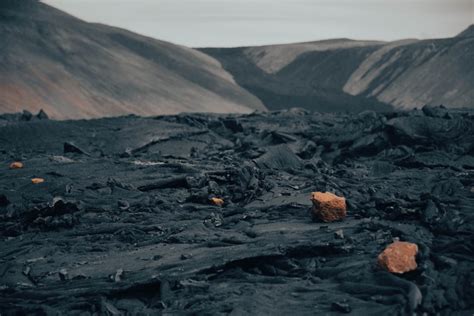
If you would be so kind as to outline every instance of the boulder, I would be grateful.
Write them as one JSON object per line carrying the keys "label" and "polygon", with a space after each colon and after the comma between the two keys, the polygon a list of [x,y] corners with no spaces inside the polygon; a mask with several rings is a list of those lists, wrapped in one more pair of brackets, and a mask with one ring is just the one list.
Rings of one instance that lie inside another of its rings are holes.
{"label": "boulder", "polygon": [[387,270],[392,273],[401,274],[411,271],[417,269],[416,256],[418,252],[418,247],[415,243],[396,241],[385,248],[385,249],[378,257],[378,264]]}
{"label": "boulder", "polygon": [[316,218],[325,222],[331,222],[341,220],[346,217],[347,210],[346,201],[344,197],[340,197],[332,193],[328,192],[313,192],[311,198],[313,204],[312,211],[313,219]]}

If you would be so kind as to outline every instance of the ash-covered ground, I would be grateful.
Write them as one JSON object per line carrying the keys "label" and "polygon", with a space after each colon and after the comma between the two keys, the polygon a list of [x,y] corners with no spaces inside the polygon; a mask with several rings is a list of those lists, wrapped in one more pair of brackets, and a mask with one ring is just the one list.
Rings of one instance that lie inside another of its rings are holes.
{"label": "ash-covered ground", "polygon": [[[399,113],[323,114],[292,110],[274,113],[228,116],[198,114],[142,118],[135,116],[85,121],[55,121],[12,115],[0,118],[0,309],[2,315],[19,314],[110,314],[289,315],[341,314],[368,315],[447,314],[472,315],[474,305],[474,112],[438,108]],[[389,274],[377,265],[377,255],[396,238],[418,244],[417,270],[401,275]],[[330,191],[347,198],[348,218],[332,223],[313,222],[309,214],[312,191]],[[225,200],[222,207],[211,204],[213,196]],[[8,169],[13,161],[22,161],[22,169]],[[44,183],[32,184],[31,178],[44,178]]]}

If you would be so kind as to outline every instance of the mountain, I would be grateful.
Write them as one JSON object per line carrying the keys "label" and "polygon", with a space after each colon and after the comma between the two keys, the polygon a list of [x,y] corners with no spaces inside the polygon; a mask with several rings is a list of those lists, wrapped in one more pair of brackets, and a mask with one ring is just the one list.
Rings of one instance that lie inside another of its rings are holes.
{"label": "mountain", "polygon": [[474,24],[471,25],[463,31],[456,36],[458,37],[474,37]]}
{"label": "mountain", "polygon": [[368,109],[386,110],[392,107],[403,109],[420,107],[426,104],[435,105],[443,104],[447,107],[474,107],[474,50],[474,25],[454,38],[426,40],[408,39],[394,42],[360,41],[341,39],[295,44],[232,48],[203,48],[202,51],[218,59],[233,76],[239,84],[260,98],[267,107],[271,110],[294,106],[300,106],[311,110],[328,111],[342,110],[357,111]]}
{"label": "mountain", "polygon": [[206,48],[201,50],[218,59],[240,85],[261,99],[269,110],[278,110],[290,107],[302,107],[309,110],[326,112],[339,111],[389,110],[393,107],[375,99],[351,95],[343,91],[343,86],[347,79],[360,63],[379,47],[379,42],[354,41],[342,39],[328,41],[256,47],[230,48]]}
{"label": "mountain", "polygon": [[420,107],[426,104],[450,107],[473,107],[474,87],[474,24],[454,38],[426,40],[412,39],[390,42],[339,39],[302,43],[253,47],[193,49],[146,37],[121,29],[99,24],[88,23],[35,0],[1,0],[0,8],[0,113],[28,110],[35,113],[42,109],[54,119],[74,119],[135,114],[144,116],[185,112],[247,113],[256,110],[275,110],[297,107],[324,112],[405,109]]}
{"label": "mountain", "polygon": [[50,116],[57,119],[86,118],[123,115],[131,113],[145,116],[183,112],[250,112],[256,109],[265,110],[260,100],[239,86],[217,60],[196,50],[149,38],[109,26],[85,22],[40,2],[31,0],[2,0],[0,7],[0,112],[16,112],[24,109],[34,112],[44,109]]}

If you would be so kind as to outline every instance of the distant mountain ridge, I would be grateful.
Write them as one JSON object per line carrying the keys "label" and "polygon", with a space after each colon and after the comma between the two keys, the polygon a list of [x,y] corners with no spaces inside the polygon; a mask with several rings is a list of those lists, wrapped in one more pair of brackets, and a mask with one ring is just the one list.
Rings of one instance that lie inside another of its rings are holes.
{"label": "distant mountain ridge", "polygon": [[182,112],[237,112],[244,113],[265,109],[261,101],[236,84],[232,76],[224,70],[218,61],[196,50],[149,38],[113,27],[85,22],[40,2],[32,0],[3,0],[0,4],[0,113],[28,110],[35,113],[43,108],[53,119],[86,118],[131,114],[146,115],[170,114]]}
{"label": "distant mountain ridge", "polygon": [[250,47],[193,49],[139,35],[125,30],[100,24],[85,22],[36,0],[2,0],[0,6],[0,113],[18,112],[25,110],[36,113],[42,108],[53,119],[76,119],[135,114],[145,116],[188,112],[247,113],[257,110],[276,110],[300,107],[310,110],[327,112],[342,111],[360,112],[366,110],[384,111],[442,104],[448,107],[474,107],[474,24],[453,38],[425,40],[410,39],[392,42],[351,40],[345,38],[311,42]]}
{"label": "distant mountain ridge", "polygon": [[394,42],[360,41],[341,39],[303,43],[237,48],[203,48],[202,51],[218,59],[233,76],[239,84],[259,97],[270,110],[284,108],[290,106],[299,106],[312,110],[327,111],[375,109],[384,110],[391,106],[400,109],[442,104],[448,107],[474,107],[474,24],[454,38],[422,40],[409,39]]}
{"label": "distant mountain ridge", "polygon": [[457,35],[456,37],[474,37],[474,24],[472,25],[471,25],[466,29]]}

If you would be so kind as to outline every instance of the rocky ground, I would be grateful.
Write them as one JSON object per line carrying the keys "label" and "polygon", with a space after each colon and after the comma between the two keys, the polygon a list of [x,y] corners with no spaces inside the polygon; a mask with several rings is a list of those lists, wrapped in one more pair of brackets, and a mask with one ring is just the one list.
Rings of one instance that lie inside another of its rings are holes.
{"label": "rocky ground", "polygon": [[[357,315],[451,314],[472,315],[474,304],[474,112],[426,108],[402,113],[312,114],[299,110],[239,116],[227,116],[198,114],[144,118],[134,116],[86,121],[50,121],[45,116],[11,115],[0,117],[0,309],[2,314],[110,314],[231,314],[306,315],[351,313]],[[417,270],[400,275],[387,272],[377,265],[377,256],[395,239],[416,243],[418,247]],[[310,213],[312,191],[329,191],[346,198],[348,215],[344,220],[331,223],[312,221]],[[21,160],[24,168],[10,169],[9,164]],[[224,200],[222,207],[211,203],[213,197]],[[42,183],[32,183],[31,178],[45,179]]]}

